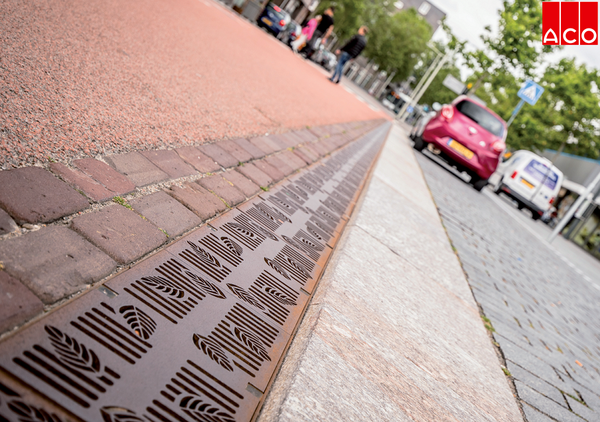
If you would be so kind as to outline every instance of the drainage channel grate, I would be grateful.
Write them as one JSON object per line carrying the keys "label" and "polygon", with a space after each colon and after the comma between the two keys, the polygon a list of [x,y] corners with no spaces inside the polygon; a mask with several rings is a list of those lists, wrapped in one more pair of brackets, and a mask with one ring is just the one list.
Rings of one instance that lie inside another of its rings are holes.
{"label": "drainage channel grate", "polygon": [[164,250],[51,314],[0,344],[0,421],[139,421],[160,422],[203,421],[222,422],[251,420],[258,408],[336,242],[351,212],[388,129],[386,123],[339,152],[182,239]]}

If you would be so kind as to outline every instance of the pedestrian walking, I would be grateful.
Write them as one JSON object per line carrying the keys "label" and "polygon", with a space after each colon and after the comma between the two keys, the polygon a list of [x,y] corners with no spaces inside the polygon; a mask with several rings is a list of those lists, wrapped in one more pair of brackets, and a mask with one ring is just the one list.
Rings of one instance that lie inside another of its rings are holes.
{"label": "pedestrian walking", "polygon": [[318,43],[325,44],[326,40],[330,35],[333,30],[334,26],[334,21],[333,17],[335,8],[331,6],[323,12],[322,18],[317,27],[312,37],[311,42],[307,43],[306,47],[302,50],[306,57],[310,58],[319,47]]}
{"label": "pedestrian walking", "polygon": [[291,44],[292,50],[296,53],[308,42],[312,39],[314,33],[319,23],[320,23],[323,18],[319,15],[314,18],[308,21],[307,25],[303,28],[300,36],[294,41]]}
{"label": "pedestrian walking", "polygon": [[368,31],[367,26],[361,26],[356,35],[352,37],[350,41],[344,45],[341,49],[336,51],[339,56],[338,62],[334,72],[330,80],[335,83],[339,83],[342,77],[342,73],[345,65],[348,61],[354,59],[360,55],[366,45],[366,40],[365,35]]}

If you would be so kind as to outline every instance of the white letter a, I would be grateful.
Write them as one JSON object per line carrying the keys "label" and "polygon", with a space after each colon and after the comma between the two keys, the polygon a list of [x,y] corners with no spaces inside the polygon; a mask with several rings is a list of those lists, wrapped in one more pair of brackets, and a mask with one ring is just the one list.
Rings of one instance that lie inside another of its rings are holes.
{"label": "white letter a", "polygon": [[558,38],[555,32],[551,29],[549,29],[544,36],[543,43],[544,44],[548,43],[548,39],[550,34],[554,35],[553,36],[553,38],[549,40],[552,42],[558,43]]}

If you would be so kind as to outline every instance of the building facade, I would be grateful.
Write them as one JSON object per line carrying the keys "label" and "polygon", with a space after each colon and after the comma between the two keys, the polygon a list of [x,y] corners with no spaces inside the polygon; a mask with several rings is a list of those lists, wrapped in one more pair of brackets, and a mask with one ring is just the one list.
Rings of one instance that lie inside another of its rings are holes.
{"label": "building facade", "polygon": [[433,30],[432,35],[440,25],[442,20],[447,14],[429,1],[425,0],[397,0],[393,4],[398,12],[410,8],[414,8],[429,23]]}

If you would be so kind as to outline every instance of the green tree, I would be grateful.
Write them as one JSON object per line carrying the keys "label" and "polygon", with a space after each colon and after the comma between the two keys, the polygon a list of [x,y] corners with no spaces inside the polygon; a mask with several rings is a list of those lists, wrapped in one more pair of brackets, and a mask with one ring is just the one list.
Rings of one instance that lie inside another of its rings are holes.
{"label": "green tree", "polygon": [[375,24],[371,27],[365,54],[371,60],[378,65],[380,69],[390,73],[396,71],[395,81],[405,80],[410,74],[414,66],[419,60],[419,56],[426,48],[427,43],[431,36],[431,26],[412,8],[392,15],[384,14],[379,16]]}
{"label": "green tree", "polygon": [[[540,82],[545,91],[534,107],[525,104],[510,128],[507,141],[508,145],[516,149],[526,149],[541,151],[548,149],[558,149],[563,142],[567,141],[565,152],[592,158],[599,158],[600,114],[600,98],[597,83],[600,79],[600,72],[594,69],[590,70],[584,65],[577,65],[574,59],[562,59],[559,63],[548,65]],[[509,117],[511,111],[505,112],[503,117]],[[516,98],[517,85],[512,98]]]}
{"label": "green tree", "polygon": [[437,101],[441,104],[450,104],[458,95],[443,85],[443,82],[447,75],[451,75],[460,80],[460,70],[455,65],[450,62],[440,69],[439,73],[433,80],[431,84],[420,100],[420,104],[426,104],[430,105]]}

